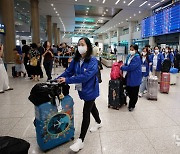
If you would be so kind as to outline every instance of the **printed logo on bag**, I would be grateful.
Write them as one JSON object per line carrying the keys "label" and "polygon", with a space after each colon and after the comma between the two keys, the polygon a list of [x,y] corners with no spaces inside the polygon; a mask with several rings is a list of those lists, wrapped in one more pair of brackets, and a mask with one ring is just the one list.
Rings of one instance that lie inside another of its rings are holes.
{"label": "printed logo on bag", "polygon": [[71,116],[67,113],[63,111],[61,112],[56,114],[52,116],[52,114],[48,114],[50,115],[48,116],[46,122],[45,120],[43,129],[44,131],[42,135],[43,138],[45,143],[47,143],[49,140],[58,138],[62,137],[62,138],[66,136],[68,133],[68,132],[72,126],[72,123],[73,117]]}

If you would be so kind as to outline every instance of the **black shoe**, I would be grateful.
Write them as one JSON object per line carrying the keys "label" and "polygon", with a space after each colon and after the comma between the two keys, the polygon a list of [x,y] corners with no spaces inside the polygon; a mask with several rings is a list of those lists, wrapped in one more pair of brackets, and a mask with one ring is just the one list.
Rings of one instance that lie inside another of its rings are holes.
{"label": "black shoe", "polygon": [[134,109],[135,108],[129,108],[129,110],[131,113]]}
{"label": "black shoe", "polygon": [[5,93],[4,91],[0,91],[0,94]]}

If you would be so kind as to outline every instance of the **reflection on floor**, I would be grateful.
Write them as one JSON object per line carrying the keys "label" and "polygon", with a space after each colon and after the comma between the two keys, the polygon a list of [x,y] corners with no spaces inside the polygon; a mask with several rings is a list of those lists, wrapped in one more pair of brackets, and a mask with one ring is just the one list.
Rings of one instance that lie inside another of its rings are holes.
{"label": "reflection on floor", "polygon": [[[158,101],[149,101],[144,97],[139,99],[136,109],[130,113],[124,105],[119,111],[111,109],[108,109],[107,105],[108,91],[108,82],[110,69],[104,68],[102,75],[103,82],[100,86],[101,92],[100,90],[101,96],[95,101],[100,112],[100,115],[102,119],[103,126],[97,133],[88,133],[85,142],[85,148],[78,153],[83,154],[131,154],[151,154],[155,153],[162,154],[180,154],[180,140],[178,142],[178,136],[180,138],[180,86],[171,86],[169,94],[158,94]],[[0,135],[8,135],[23,138],[31,143],[29,154],[44,153],[37,147],[35,131],[33,124],[34,116],[34,107],[28,99],[29,93],[35,82],[22,78],[12,78],[10,75],[10,84],[14,89],[13,91],[5,92],[4,94],[0,94]],[[82,117],[82,111],[83,103],[79,98],[72,84],[70,93],[75,102],[75,118],[76,138],[79,134]],[[65,154],[70,153],[69,146],[73,143],[70,142],[47,152],[49,154]],[[65,69],[57,68],[54,74],[59,74]],[[92,118],[91,125],[95,122]],[[43,82],[47,79],[45,78],[40,81]],[[11,74],[9,65],[9,75]]]}

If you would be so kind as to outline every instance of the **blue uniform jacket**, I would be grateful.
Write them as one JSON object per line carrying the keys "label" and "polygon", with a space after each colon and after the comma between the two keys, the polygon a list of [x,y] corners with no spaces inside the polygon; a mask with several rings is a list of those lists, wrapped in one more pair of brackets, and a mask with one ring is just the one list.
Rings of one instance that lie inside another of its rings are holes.
{"label": "blue uniform jacket", "polygon": [[150,68],[149,67],[149,63],[147,59],[143,62],[143,59],[142,62],[142,66],[146,67],[146,72],[142,72],[142,77],[148,77],[149,75]]}
{"label": "blue uniform jacket", "polygon": [[[156,71],[159,71],[157,72],[161,71],[163,60],[164,62],[164,58],[163,54],[159,53],[158,55],[158,59],[157,64]],[[152,63],[151,68],[151,72],[152,70],[153,62],[154,54],[152,54],[148,57],[150,57],[150,62]]]}
{"label": "blue uniform jacket", "polygon": [[98,79],[96,75],[98,71],[98,62],[96,58],[92,57],[88,62],[83,62],[80,68],[80,62],[79,62],[72,60],[72,63],[71,61],[70,65],[63,74],[62,74],[57,78],[64,77],[66,78],[66,82],[67,84],[71,84],[82,83],[82,91],[78,91],[81,100],[82,99],[86,101],[89,101],[95,99],[99,96],[99,84]]}
{"label": "blue uniform jacket", "polygon": [[130,56],[129,54],[126,60],[126,64],[120,68],[122,69],[120,70],[127,71],[127,86],[133,87],[138,86],[141,84],[142,78],[141,60],[140,56],[138,55],[140,54],[135,54],[135,55],[131,61],[129,65],[127,65],[128,60],[130,57]]}
{"label": "blue uniform jacket", "polygon": [[[171,53],[169,53],[167,57],[168,57],[169,60],[170,58],[171,63],[174,63],[174,55]],[[165,60],[165,52],[163,55],[163,56]]]}

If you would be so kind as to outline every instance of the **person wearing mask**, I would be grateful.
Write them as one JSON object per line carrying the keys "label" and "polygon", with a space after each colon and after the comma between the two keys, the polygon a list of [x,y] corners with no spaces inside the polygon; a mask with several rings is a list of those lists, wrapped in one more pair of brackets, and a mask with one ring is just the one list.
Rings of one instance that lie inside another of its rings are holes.
{"label": "person wearing mask", "polygon": [[138,100],[138,97],[139,89],[142,79],[141,58],[138,51],[138,46],[136,45],[131,45],[130,48],[130,53],[127,57],[125,65],[121,67],[121,70],[125,72],[122,73],[126,74],[126,78],[125,76],[126,82],[126,86],[127,92],[129,96],[130,100],[129,99],[129,104],[128,108],[130,112],[133,111]]}
{"label": "person wearing mask", "polygon": [[51,80],[52,79],[51,72],[52,74],[53,60],[53,49],[52,51],[51,45],[49,41],[46,41],[43,46],[44,48],[44,52],[42,56],[44,57],[44,62],[43,63],[46,73],[47,77],[48,77],[47,81]]}
{"label": "person wearing mask", "polygon": [[160,73],[162,66],[162,64],[164,60],[163,54],[159,52],[159,48],[157,47],[155,47],[154,50],[154,54],[151,55],[150,58],[151,72],[153,72],[153,76],[154,75],[158,77],[158,81],[160,81]]}
{"label": "person wearing mask", "polygon": [[[36,43],[32,43],[31,45],[31,49],[29,53],[30,57],[30,63],[31,73],[33,81],[39,81],[41,72],[40,69],[41,71],[40,60],[40,54],[38,50],[38,47]],[[35,64],[32,63],[36,62],[35,63]]]}
{"label": "person wearing mask", "polygon": [[14,58],[15,66],[15,70],[17,73],[17,77],[21,76],[21,73],[23,73],[24,78],[26,76],[26,72],[24,64],[22,60],[22,55],[19,54],[17,48],[15,48],[13,49],[14,53]]}
{"label": "person wearing mask", "polygon": [[23,40],[21,41],[23,46],[22,48],[23,62],[27,73],[29,78],[31,79],[31,73],[29,63],[30,58],[29,60],[29,54],[30,48],[27,44],[26,46],[26,40]]}
{"label": "person wearing mask", "polygon": [[3,49],[4,51],[3,45],[0,44],[0,94],[6,92],[4,91],[13,90],[13,88],[10,88],[9,84],[9,80],[7,72],[5,68],[4,63],[2,57],[3,59],[4,54]]}
{"label": "person wearing mask", "polygon": [[169,59],[171,62],[172,66],[174,66],[174,56],[172,52],[171,54],[171,49],[168,47],[165,48],[165,53],[163,54],[164,58],[165,59]]}
{"label": "person wearing mask", "polygon": [[147,82],[149,74],[150,69],[149,66],[149,54],[147,49],[145,48],[143,48],[141,60],[142,60],[142,82],[140,86],[139,98],[140,97],[144,96],[142,95],[146,93],[147,93]]}
{"label": "person wearing mask", "polygon": [[101,123],[98,110],[96,107],[95,101],[98,96],[99,96],[99,85],[97,77],[98,67],[98,63],[96,58],[91,56],[93,51],[92,50],[92,46],[90,40],[87,38],[81,38],[78,43],[78,50],[77,50],[74,58],[70,64],[70,65],[65,71],[65,72],[58,77],[58,82],[62,83],[64,82],[68,84],[76,84],[76,90],[78,91],[80,99],[84,100],[83,117],[81,128],[81,132],[79,137],[76,141],[70,148],[72,151],[77,152],[83,148],[84,146],[84,141],[90,122],[90,114],[91,112],[96,122],[96,125],[90,129],[91,133],[96,131],[102,126]]}
{"label": "person wearing mask", "polygon": [[41,64],[43,60],[42,57],[43,52],[44,54],[44,48],[42,47],[40,42],[36,45],[38,46],[38,50],[40,54],[40,60],[39,58],[41,68],[40,66],[40,78],[43,78],[43,73]]}

